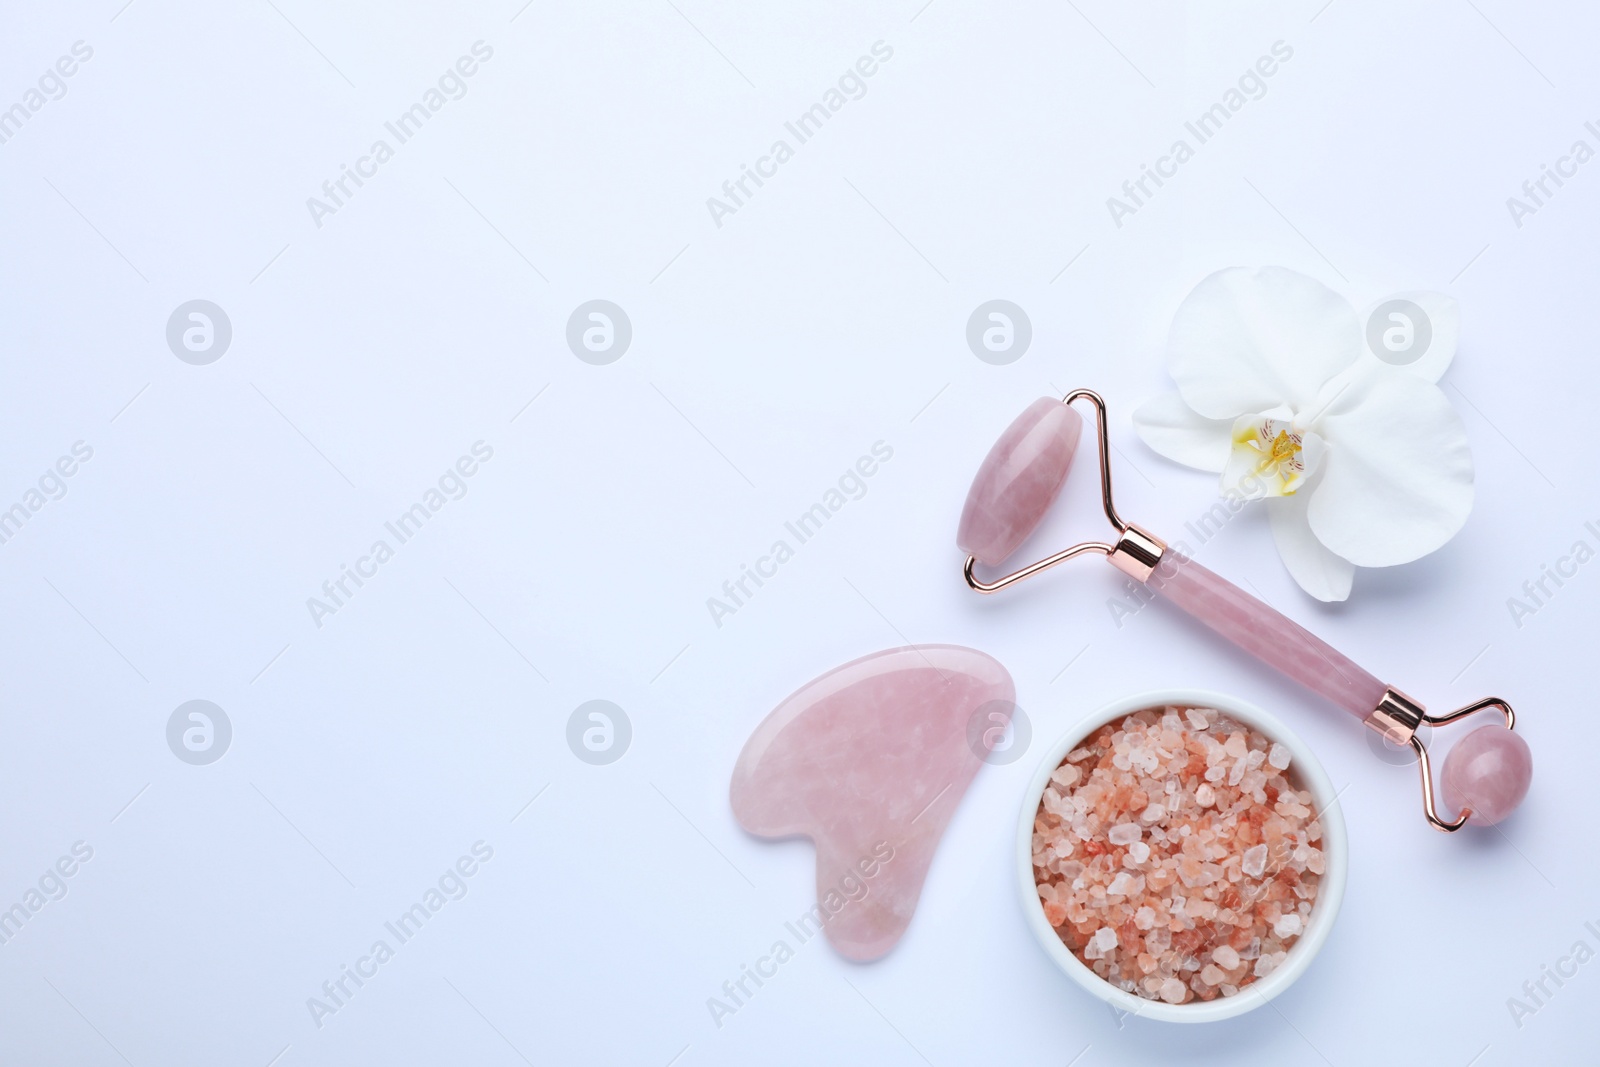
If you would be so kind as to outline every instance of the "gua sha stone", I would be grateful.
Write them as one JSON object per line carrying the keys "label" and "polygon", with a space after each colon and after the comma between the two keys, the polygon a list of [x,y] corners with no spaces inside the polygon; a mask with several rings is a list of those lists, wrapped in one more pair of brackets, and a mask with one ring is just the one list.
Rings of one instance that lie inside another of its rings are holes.
{"label": "gua sha stone", "polygon": [[817,908],[812,911],[835,950],[856,962],[877,959],[892,949],[909,924],[941,836],[981,763],[982,743],[968,742],[976,722],[978,737],[1010,720],[1015,698],[1014,683],[1003,665],[980,651],[953,645],[924,645],[885,650],[845,664],[818,677],[784,700],[753,732],[735,766],[729,795],[735,816],[748,832],[770,839],[804,834],[816,845]]}

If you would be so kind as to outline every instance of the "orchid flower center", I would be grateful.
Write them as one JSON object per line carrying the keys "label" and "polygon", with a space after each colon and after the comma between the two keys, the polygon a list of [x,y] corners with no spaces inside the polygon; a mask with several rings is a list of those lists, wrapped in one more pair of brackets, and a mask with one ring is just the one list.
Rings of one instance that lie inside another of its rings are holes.
{"label": "orchid flower center", "polygon": [[1234,430],[1232,454],[1225,482],[1248,497],[1267,496],[1292,496],[1314,471],[1323,453],[1323,443],[1316,435],[1300,430],[1291,420],[1262,416],[1244,416],[1237,421]]}
{"label": "orchid flower center", "polygon": [[1295,465],[1302,450],[1302,439],[1299,434],[1291,436],[1287,430],[1281,430],[1271,443],[1266,455],[1258,465],[1258,471],[1265,471],[1269,469],[1280,469],[1285,465]]}

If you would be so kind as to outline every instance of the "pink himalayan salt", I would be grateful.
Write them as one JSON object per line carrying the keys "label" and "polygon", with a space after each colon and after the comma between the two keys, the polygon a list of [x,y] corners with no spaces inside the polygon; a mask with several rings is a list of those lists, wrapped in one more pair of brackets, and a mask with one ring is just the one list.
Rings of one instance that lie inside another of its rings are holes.
{"label": "pink himalayan salt", "polygon": [[1267,849],[1265,845],[1257,845],[1245,850],[1242,859],[1241,869],[1244,874],[1251,877],[1261,877],[1265,869],[1267,857]]}
{"label": "pink himalayan salt", "polygon": [[1298,786],[1286,747],[1210,708],[1153,708],[1101,727],[1070,754],[1046,788],[1036,815],[1032,842],[1035,878],[1045,915],[1070,951],[1112,985],[1147,999],[1176,1003],[1230,996],[1278,968],[1309,922],[1324,864],[1311,794]]}

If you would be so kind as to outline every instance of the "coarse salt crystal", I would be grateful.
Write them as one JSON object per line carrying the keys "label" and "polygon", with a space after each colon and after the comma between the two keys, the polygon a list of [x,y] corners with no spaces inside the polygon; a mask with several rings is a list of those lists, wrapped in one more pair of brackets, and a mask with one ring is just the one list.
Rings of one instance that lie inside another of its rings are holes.
{"label": "coarse salt crystal", "polygon": [[1143,832],[1137,823],[1125,822],[1113,826],[1107,834],[1107,839],[1110,844],[1122,846],[1127,846],[1139,841]]}
{"label": "coarse salt crystal", "polygon": [[1292,757],[1288,748],[1280,742],[1274,742],[1267,755],[1267,761],[1274,769],[1285,770],[1291,765]]}
{"label": "coarse salt crystal", "polygon": [[1303,926],[1301,918],[1297,913],[1288,913],[1278,918],[1274,924],[1274,933],[1281,939],[1301,933]]}
{"label": "coarse salt crystal", "polygon": [[1185,711],[1184,715],[1191,727],[1197,731],[1202,731],[1206,730],[1209,724],[1206,716],[1200,709],[1190,708]]}
{"label": "coarse salt crystal", "polygon": [[1128,855],[1135,863],[1143,863],[1147,861],[1150,855],[1150,846],[1142,841],[1137,841],[1129,846]]}
{"label": "coarse salt crystal", "polygon": [[1078,767],[1070,764],[1064,764],[1056,769],[1052,774],[1051,781],[1058,786],[1065,788],[1074,785],[1081,777],[1081,772]]}
{"label": "coarse salt crystal", "polygon": [[1253,878],[1259,878],[1264,874],[1267,857],[1267,847],[1263,844],[1247,848],[1243,854],[1241,868],[1244,874]]}
{"label": "coarse salt crystal", "polygon": [[1159,994],[1163,1001],[1175,1004],[1183,1002],[1187,994],[1187,990],[1182,981],[1176,977],[1169,977],[1160,985]]}
{"label": "coarse salt crystal", "polygon": [[1213,961],[1222,969],[1230,971],[1238,967],[1240,960],[1238,952],[1228,945],[1224,944],[1213,951],[1212,956]]}

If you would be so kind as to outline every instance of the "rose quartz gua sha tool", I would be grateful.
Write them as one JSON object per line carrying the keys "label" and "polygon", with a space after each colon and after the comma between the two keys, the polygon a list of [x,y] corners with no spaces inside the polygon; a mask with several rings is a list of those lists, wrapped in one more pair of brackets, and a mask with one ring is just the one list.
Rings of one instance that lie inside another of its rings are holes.
{"label": "rose quartz gua sha tool", "polygon": [[[1452,833],[1471,819],[1488,825],[1501,821],[1523,800],[1532,778],[1531,753],[1525,741],[1514,733],[1515,713],[1505,700],[1491,696],[1439,717],[1427,714],[1421,704],[1371,674],[1296,623],[1118,515],[1113,504],[1105,403],[1095,392],[1080,388],[1061,400],[1042,398],[1033,403],[1008,427],[986,457],[970,489],[960,521],[957,544],[967,556],[963,573],[970,588],[988,595],[1079,555],[1098,552],[1125,574],[1141,582],[1247,652],[1332,701],[1393,743],[1411,746],[1418,758],[1425,816],[1435,829]],[[987,583],[975,575],[976,564],[994,566],[1003,562],[1036,527],[1062,488],[1082,431],[1082,419],[1071,403],[1087,399],[1096,409],[1103,508],[1118,537],[1115,543],[1082,542]],[[1416,732],[1421,725],[1442,726],[1488,708],[1499,708],[1506,724],[1483,726],[1462,738],[1445,757],[1442,778],[1443,800],[1459,814],[1448,822],[1436,810],[1428,751]]]}
{"label": "rose quartz gua sha tool", "polygon": [[950,644],[892,648],[849,662],[816,678],[787,698],[756,727],[737,760],[729,796],[736,819],[748,832],[767,838],[810,836],[816,848],[816,907],[790,924],[795,936],[806,940],[821,929],[839,953],[857,962],[879,958],[897,943],[910,922],[939,841],[976,772],[1015,709],[1013,680],[1002,665],[983,652]]}

